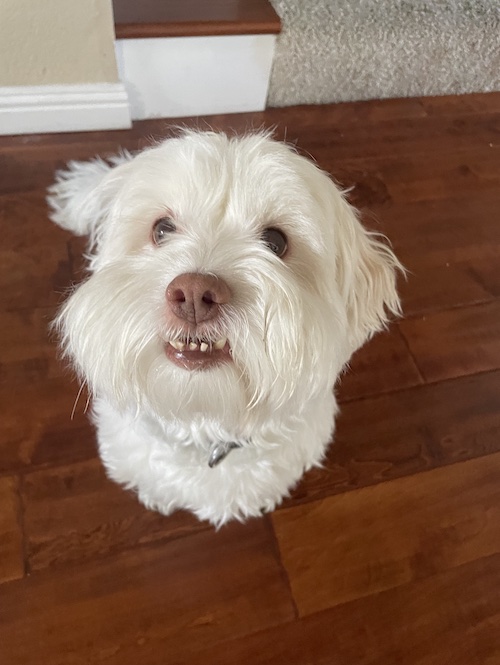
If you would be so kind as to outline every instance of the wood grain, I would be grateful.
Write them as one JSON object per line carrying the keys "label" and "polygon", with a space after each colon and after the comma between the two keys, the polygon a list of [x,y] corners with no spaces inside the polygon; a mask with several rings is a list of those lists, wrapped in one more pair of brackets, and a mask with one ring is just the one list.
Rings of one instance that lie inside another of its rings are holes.
{"label": "wood grain", "polygon": [[156,512],[145,510],[132,492],[127,492],[117,485],[106,479],[102,464],[97,459],[81,463],[46,469],[27,475],[24,480],[22,496],[25,509],[24,517],[27,536],[27,562],[31,571],[60,565],[80,563],[97,558],[101,558],[128,549],[177,538],[209,528],[208,524],[199,521],[190,514],[179,511],[167,518]]}
{"label": "wood grain", "polygon": [[[487,193],[469,197],[465,199],[455,198],[441,199],[430,202],[420,202],[400,204],[387,208],[384,213],[383,231],[388,234],[395,247],[400,253],[406,266],[411,270],[420,263],[438,265],[480,261],[497,257],[500,244],[500,232],[493,212],[500,196],[492,185]],[[404,220],[405,232],[402,232],[402,220]]]}
{"label": "wood grain", "polygon": [[409,272],[408,280],[400,282],[400,293],[405,315],[414,317],[448,308],[474,305],[492,301],[494,297],[492,289],[487,282],[487,278],[480,276],[478,270],[480,264],[485,271],[489,266],[493,274],[495,261],[492,257],[481,257],[471,260],[462,260],[454,261],[452,249],[446,258],[434,261],[429,257],[407,257],[405,265]]}
{"label": "wood grain", "polygon": [[494,455],[378,485],[310,504],[276,512],[272,518],[285,568],[289,577],[294,598],[301,616],[316,612],[404,584],[500,552],[500,453]]}
{"label": "wood grain", "polygon": [[447,464],[500,451],[500,372],[492,372],[354,401],[342,404],[333,443],[328,450],[322,466],[307,472],[285,505],[293,505],[335,494],[340,494],[363,487],[414,474]]}
{"label": "wood grain", "polygon": [[359,599],[238,640],[233,640],[215,649],[204,650],[190,660],[190,665],[203,665],[208,662],[216,662],[220,665],[232,665],[236,663],[251,663],[255,665],[360,665],[496,665],[500,652],[500,596],[497,591],[500,580],[500,556],[493,555],[390,590]]}
{"label": "wood grain", "polygon": [[[380,181],[384,183],[391,200],[397,203],[417,202],[423,200],[428,202],[445,198],[464,199],[490,190],[492,186],[500,182],[500,162],[499,157],[500,145],[496,148],[471,148],[466,150],[452,149],[435,154],[430,161],[427,154],[417,154],[408,159],[406,155],[397,153],[391,157],[385,156],[381,159],[376,156],[372,157],[368,163],[377,174]],[[345,173],[354,172],[363,173],[367,166],[367,159],[360,158],[351,161]]]}
{"label": "wood grain", "polygon": [[43,381],[61,375],[61,365],[57,357],[55,337],[51,337],[49,330],[51,322],[55,316],[56,308],[43,308],[39,309],[17,309],[3,312],[0,330],[0,384],[11,384],[19,382]]}
{"label": "wood grain", "polygon": [[495,301],[475,306],[437,312],[415,319],[402,321],[400,327],[419,368],[427,381],[436,381],[469,374],[474,374],[500,368],[500,301]]}
{"label": "wood grain", "polygon": [[151,665],[177,661],[189,663],[191,652],[292,619],[294,612],[288,589],[277,562],[271,532],[261,519],[244,526],[236,524],[216,532],[212,530],[171,542],[160,548],[133,551],[112,559],[50,573],[42,573],[3,586],[0,608],[0,642],[3,661],[12,665],[37,665],[41,662],[57,665],[67,665],[86,662],[129,663],[146,662]]}
{"label": "wood grain", "polygon": [[349,363],[349,367],[341,377],[338,383],[338,397],[341,402],[345,401],[419,385],[423,382],[419,371],[397,326],[393,325],[389,331],[378,335],[355,354]]}
{"label": "wood grain", "polygon": [[72,418],[72,413],[79,390],[78,384],[67,376],[36,382],[28,380],[0,385],[0,472],[42,465],[61,464],[88,459],[96,456],[95,436],[84,412],[86,401],[86,395],[82,394]]}
{"label": "wood grain", "polygon": [[0,478],[0,584],[22,577],[24,573],[22,534],[21,515],[21,507],[19,497],[19,482],[17,478],[8,476]]}
{"label": "wood grain", "polygon": [[56,305],[61,302],[63,294],[70,282],[69,265],[66,244],[66,234],[62,233],[53,225],[48,225],[44,196],[41,192],[27,194],[23,196],[0,196],[0,232],[2,239],[0,250],[0,306],[4,309],[16,309],[37,308]]}
{"label": "wood grain", "polygon": [[281,28],[279,17],[268,0],[212,0],[208,3],[201,0],[143,0],[139,3],[129,0],[113,0],[116,39],[131,38],[173,37],[279,33]]}

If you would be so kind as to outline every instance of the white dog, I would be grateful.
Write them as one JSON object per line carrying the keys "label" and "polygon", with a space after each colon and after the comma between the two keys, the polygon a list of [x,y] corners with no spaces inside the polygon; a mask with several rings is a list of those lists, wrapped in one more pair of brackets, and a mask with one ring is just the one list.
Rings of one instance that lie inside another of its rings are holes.
{"label": "white dog", "polygon": [[328,176],[294,150],[262,133],[237,138],[218,133],[186,132],[133,156],[124,154],[107,162],[70,163],[68,169],[59,173],[48,197],[53,221],[78,235],[90,235],[89,278],[69,296],[57,320],[65,350],[94,397],[93,413],[101,455],[110,477],[136,491],[144,504],[165,514],[182,507],[215,524],[271,511],[309,468],[320,463],[331,438],[336,410],[333,386],[353,352],[400,310],[394,276],[400,264],[385,243],[363,229],[350,205]]}

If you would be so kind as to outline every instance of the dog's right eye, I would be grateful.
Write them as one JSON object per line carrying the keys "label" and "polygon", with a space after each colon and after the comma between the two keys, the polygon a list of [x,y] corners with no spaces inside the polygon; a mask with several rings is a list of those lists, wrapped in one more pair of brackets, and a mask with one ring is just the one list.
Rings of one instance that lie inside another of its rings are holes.
{"label": "dog's right eye", "polygon": [[156,245],[161,245],[165,240],[168,235],[176,231],[176,227],[171,218],[167,217],[163,217],[158,219],[153,226],[152,235],[153,240]]}
{"label": "dog's right eye", "polygon": [[281,258],[285,255],[288,247],[288,241],[286,235],[278,229],[271,227],[264,230],[261,237],[263,241],[272,252]]}

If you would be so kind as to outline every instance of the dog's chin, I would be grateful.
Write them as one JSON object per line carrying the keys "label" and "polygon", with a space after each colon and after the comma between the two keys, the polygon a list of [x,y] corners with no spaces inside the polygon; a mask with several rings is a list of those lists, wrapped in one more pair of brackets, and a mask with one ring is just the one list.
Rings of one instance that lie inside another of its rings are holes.
{"label": "dog's chin", "polygon": [[[201,416],[205,419],[219,422],[232,429],[240,431],[246,421],[254,417],[248,411],[248,395],[240,371],[232,361],[219,362],[207,360],[201,361],[201,368],[196,359],[192,358],[183,359],[175,358],[173,363],[167,356],[165,350],[150,368],[147,381],[139,387],[143,403],[148,403],[154,414],[162,420],[181,422],[187,425],[196,417]],[[188,370],[184,363],[188,364]]]}
{"label": "dog's chin", "polygon": [[191,349],[189,344],[184,344],[179,347],[175,347],[169,342],[165,343],[164,348],[165,354],[168,360],[178,367],[188,371],[201,371],[215,368],[223,364],[232,362],[229,344],[227,340],[222,348],[216,348],[212,344],[202,343],[201,344],[191,343]]}

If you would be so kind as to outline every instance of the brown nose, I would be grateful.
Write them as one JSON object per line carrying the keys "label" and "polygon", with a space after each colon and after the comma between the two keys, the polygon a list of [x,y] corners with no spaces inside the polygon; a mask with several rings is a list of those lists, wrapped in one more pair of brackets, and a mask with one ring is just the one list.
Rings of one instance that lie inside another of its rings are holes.
{"label": "brown nose", "polygon": [[216,276],[198,273],[185,273],[174,278],[167,288],[166,293],[167,301],[172,312],[179,318],[191,324],[195,324],[215,318],[219,313],[219,306],[229,302],[231,294],[228,285],[221,279]]}

